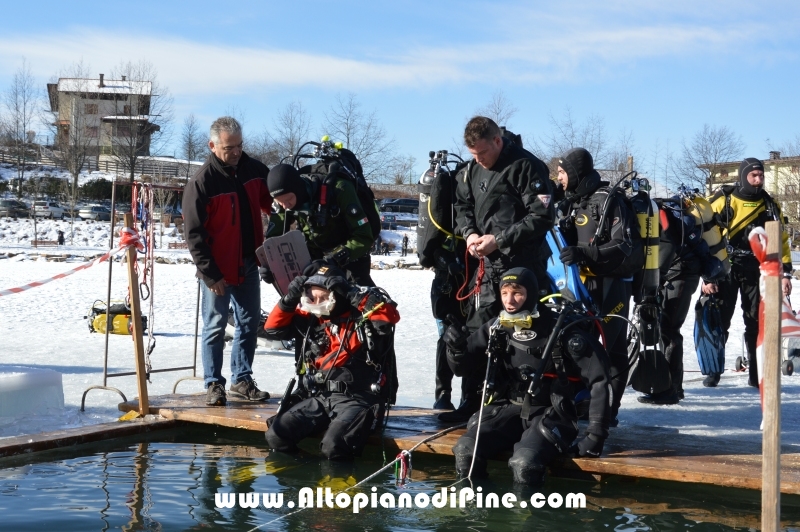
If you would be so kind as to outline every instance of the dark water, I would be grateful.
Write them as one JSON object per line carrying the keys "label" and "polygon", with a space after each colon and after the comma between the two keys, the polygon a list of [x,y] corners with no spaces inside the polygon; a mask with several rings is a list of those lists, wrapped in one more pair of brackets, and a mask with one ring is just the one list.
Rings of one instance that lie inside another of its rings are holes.
{"label": "dark water", "polygon": [[[100,530],[253,530],[355,531],[469,530],[484,531],[540,530],[695,531],[759,528],[760,492],[706,487],[677,483],[614,480],[602,483],[551,478],[541,490],[543,494],[583,492],[588,500],[585,509],[476,508],[472,503],[466,508],[365,508],[357,516],[349,509],[305,509],[288,516],[287,501],[297,499],[300,488],[330,487],[334,494],[379,469],[382,463],[381,449],[373,449],[353,466],[319,461],[311,452],[293,456],[267,453],[261,438],[251,433],[206,427],[151,434],[148,441],[123,440],[71,450],[36,454],[33,462],[25,456],[0,460],[0,530],[18,531],[31,530],[85,531]],[[348,493],[370,494],[374,486],[379,494],[430,494],[454,482],[451,462],[443,457],[414,453],[412,483],[404,488],[396,488],[393,470]],[[283,508],[216,508],[216,492],[283,492]],[[481,483],[483,493],[514,493],[520,501],[531,494],[515,491],[504,463],[496,461],[489,472],[492,480]],[[783,497],[783,529],[800,531],[800,497]],[[306,449],[313,451],[313,441]]]}

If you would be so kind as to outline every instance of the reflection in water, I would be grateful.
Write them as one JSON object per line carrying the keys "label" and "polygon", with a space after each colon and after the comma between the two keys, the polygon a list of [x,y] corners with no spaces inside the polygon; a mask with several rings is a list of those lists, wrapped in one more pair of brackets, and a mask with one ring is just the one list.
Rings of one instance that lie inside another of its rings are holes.
{"label": "reflection in water", "polygon": [[[215,493],[283,493],[285,503],[296,499],[301,488],[343,490],[381,467],[379,450],[371,450],[357,463],[321,462],[315,454],[302,452],[296,455],[269,454],[261,440],[240,432],[221,431],[209,437],[207,428],[197,432],[184,429],[169,436],[157,435],[162,440],[139,443],[104,443],[65,457],[65,451],[35,455],[40,461],[23,465],[24,457],[0,460],[0,507],[4,530],[150,530],[249,530],[278,519],[260,530],[388,531],[403,530],[612,530],[625,532],[668,529],[723,530],[734,528],[759,528],[759,492],[703,487],[676,483],[607,481],[601,484],[562,479],[549,479],[543,492],[584,492],[588,501],[586,509],[458,508],[366,508],[357,516],[349,509],[311,509],[265,508],[262,500],[257,508],[216,508]],[[416,452],[411,484],[397,489],[390,471],[347,493],[380,494],[430,494],[454,482],[451,460]],[[485,493],[513,493],[520,499],[530,499],[531,492],[511,485],[505,464],[497,462],[490,467],[490,478],[479,485]],[[783,496],[783,528],[797,527],[800,522],[800,498]]]}

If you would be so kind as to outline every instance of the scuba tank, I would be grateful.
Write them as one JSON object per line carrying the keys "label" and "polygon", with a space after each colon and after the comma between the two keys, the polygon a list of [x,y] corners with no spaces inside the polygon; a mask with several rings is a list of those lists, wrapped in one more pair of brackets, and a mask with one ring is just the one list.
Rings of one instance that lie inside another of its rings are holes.
{"label": "scuba tank", "polygon": [[643,241],[644,265],[642,270],[634,274],[633,297],[635,304],[632,317],[639,335],[637,339],[629,338],[629,356],[637,351],[635,365],[631,370],[629,384],[637,391],[647,394],[659,393],[668,390],[672,386],[669,365],[664,354],[660,330],[661,309],[657,299],[660,283],[659,256],[659,243],[661,234],[660,213],[658,206],[649,196],[650,185],[647,179],[639,178],[633,172],[633,178],[625,185],[634,192],[630,199],[639,225],[639,233]]}
{"label": "scuba tank", "polygon": [[714,212],[709,201],[703,197],[694,194],[684,196],[684,204],[693,207],[691,211],[697,222],[703,229],[702,237],[708,246],[710,254],[720,260],[722,264],[724,275],[728,274],[730,270],[730,262],[727,250],[726,242],[719,229],[713,231],[713,228],[716,224],[714,216]]}
{"label": "scuba tank", "polygon": [[633,193],[630,199],[638,221],[640,235],[642,239],[645,258],[643,270],[634,276],[634,289],[633,293],[634,301],[638,303],[646,298],[656,298],[660,284],[659,267],[659,249],[660,229],[659,210],[657,204],[649,196],[650,185],[647,179],[634,177],[629,184]]}
{"label": "scuba tank", "polygon": [[417,231],[417,246],[420,263],[423,267],[431,267],[435,265],[437,251],[443,250],[457,257],[462,256],[459,252],[463,246],[456,242],[462,238],[455,235],[455,215],[454,210],[456,182],[454,177],[464,165],[463,161],[444,150],[429,152],[430,166],[421,176],[418,186],[420,204]]}

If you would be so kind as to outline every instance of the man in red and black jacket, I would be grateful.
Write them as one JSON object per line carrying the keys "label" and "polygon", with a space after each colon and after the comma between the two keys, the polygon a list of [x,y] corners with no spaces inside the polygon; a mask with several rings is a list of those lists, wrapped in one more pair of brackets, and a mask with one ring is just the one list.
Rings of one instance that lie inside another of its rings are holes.
{"label": "man in red and black jacket", "polygon": [[294,452],[299,441],[325,428],[320,445],[321,455],[330,460],[347,460],[360,455],[371,430],[379,425],[384,416],[386,403],[394,404],[397,388],[394,347],[394,326],[400,319],[395,304],[382,289],[374,287],[360,287],[348,282],[343,271],[335,267],[313,265],[305,272],[311,276],[299,276],[290,283],[287,292],[269,315],[264,327],[268,338],[275,340],[293,338],[296,343],[296,366],[300,386],[282,400],[278,415],[269,420],[266,441],[270,448],[285,452]]}
{"label": "man in red and black jacket", "polygon": [[267,186],[268,167],[243,152],[241,126],[233,117],[221,117],[211,125],[209,146],[211,153],[207,161],[185,186],[182,205],[185,228],[185,237],[203,287],[202,309],[203,321],[202,355],[207,393],[206,404],[217,406],[226,405],[225,379],[222,374],[224,338],[229,306],[233,309],[236,330],[233,340],[231,356],[232,383],[230,389],[232,395],[253,401],[265,401],[270,395],[258,389],[252,377],[252,367],[260,315],[260,282],[255,251],[263,242],[264,233],[261,212],[270,213],[272,202]]}

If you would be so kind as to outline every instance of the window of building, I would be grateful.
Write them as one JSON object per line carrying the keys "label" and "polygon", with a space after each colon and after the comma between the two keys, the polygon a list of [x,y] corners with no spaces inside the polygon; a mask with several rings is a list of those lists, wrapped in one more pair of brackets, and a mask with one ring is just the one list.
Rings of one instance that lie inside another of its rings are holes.
{"label": "window of building", "polygon": [[123,115],[130,116],[131,114],[131,105],[124,105],[123,108]]}
{"label": "window of building", "polygon": [[131,132],[130,127],[128,124],[118,124],[116,129],[117,131],[117,136],[120,137],[129,137],[131,136]]}
{"label": "window of building", "polygon": [[90,115],[94,115],[98,114],[98,104],[92,104],[86,103],[84,109],[85,113]]}
{"label": "window of building", "polygon": [[91,138],[97,138],[99,135],[99,127],[97,126],[86,126],[85,131],[86,137]]}

